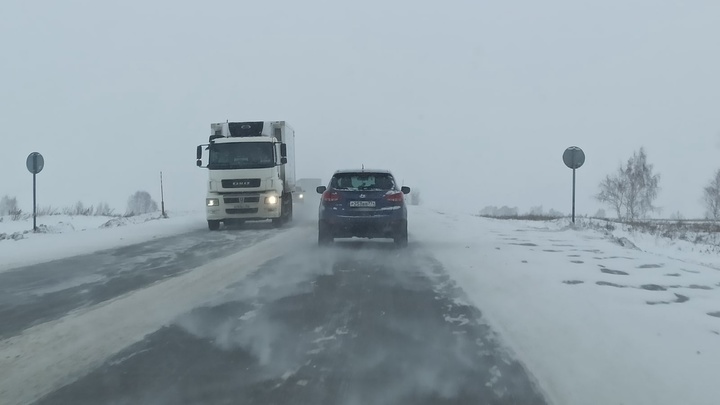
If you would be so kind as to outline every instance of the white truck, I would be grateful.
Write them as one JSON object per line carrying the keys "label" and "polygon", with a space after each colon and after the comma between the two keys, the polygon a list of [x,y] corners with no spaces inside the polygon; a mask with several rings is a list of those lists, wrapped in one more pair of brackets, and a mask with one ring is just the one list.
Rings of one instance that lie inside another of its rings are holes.
{"label": "white truck", "polygon": [[[271,219],[275,227],[292,220],[293,208],[293,199],[292,194],[295,189],[294,130],[283,121],[266,121],[264,122],[228,122],[211,124],[211,133],[208,143],[197,146],[197,167],[208,168],[209,178],[206,205],[207,222],[209,230],[219,230],[220,224],[239,223],[246,221]],[[203,165],[204,152],[207,152],[207,164]]]}

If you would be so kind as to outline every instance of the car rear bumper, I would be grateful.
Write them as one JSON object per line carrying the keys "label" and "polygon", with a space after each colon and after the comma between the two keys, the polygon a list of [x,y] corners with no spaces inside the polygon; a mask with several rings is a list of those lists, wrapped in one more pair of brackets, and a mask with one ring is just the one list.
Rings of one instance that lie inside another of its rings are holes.
{"label": "car rear bumper", "polygon": [[391,238],[397,235],[397,233],[407,225],[407,218],[386,216],[380,217],[372,217],[334,216],[329,218],[323,218],[319,220],[319,226],[324,228],[334,237],[366,237],[370,238],[377,237],[382,238],[384,237]]}

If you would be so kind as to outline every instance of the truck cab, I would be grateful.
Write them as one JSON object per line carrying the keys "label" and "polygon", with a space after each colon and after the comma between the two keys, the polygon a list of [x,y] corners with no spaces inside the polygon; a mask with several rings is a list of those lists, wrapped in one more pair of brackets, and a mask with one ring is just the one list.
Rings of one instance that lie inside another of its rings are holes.
{"label": "truck cab", "polygon": [[[211,124],[211,133],[208,144],[198,145],[197,150],[197,166],[208,169],[208,188],[205,204],[209,230],[218,230],[221,224],[236,223],[251,220],[271,220],[277,226],[292,220],[293,193],[295,189],[294,152],[294,130],[283,121],[270,121],[268,122],[231,122]],[[203,166],[203,160],[207,156],[207,164]]]}

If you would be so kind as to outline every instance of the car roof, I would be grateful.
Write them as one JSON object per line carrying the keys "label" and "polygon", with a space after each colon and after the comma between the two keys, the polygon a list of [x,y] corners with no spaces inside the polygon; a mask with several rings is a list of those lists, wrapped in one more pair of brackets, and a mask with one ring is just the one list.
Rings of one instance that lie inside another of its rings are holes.
{"label": "car roof", "polygon": [[348,169],[338,170],[334,173],[336,174],[340,174],[359,173],[377,173],[388,174],[392,175],[392,174],[389,170],[381,169],[370,169],[364,168],[362,169]]}

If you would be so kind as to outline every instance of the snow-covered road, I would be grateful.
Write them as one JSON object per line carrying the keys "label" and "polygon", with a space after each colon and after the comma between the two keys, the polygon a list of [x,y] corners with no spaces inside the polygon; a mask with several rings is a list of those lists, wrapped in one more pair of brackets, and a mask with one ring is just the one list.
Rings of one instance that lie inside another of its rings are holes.
{"label": "snow-covered road", "polygon": [[212,233],[197,229],[197,222],[186,221],[178,235],[75,257],[0,272],[0,338],[0,403],[219,403],[238,398],[257,403],[286,403],[289,398],[324,404],[397,403],[716,404],[720,389],[714,383],[714,368],[720,357],[720,261],[710,255],[687,251],[635,235],[638,248],[618,245],[617,240],[596,230],[574,230],[558,222],[501,221],[410,207],[410,248],[396,251],[391,243],[343,241],[325,250],[315,246],[316,230],[312,220],[298,220],[292,228],[277,230],[258,226]]}

